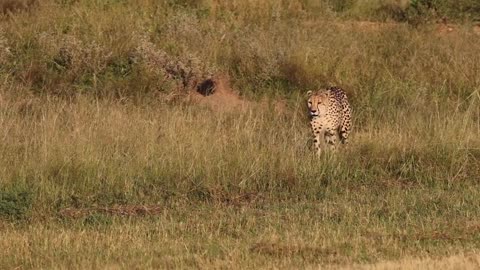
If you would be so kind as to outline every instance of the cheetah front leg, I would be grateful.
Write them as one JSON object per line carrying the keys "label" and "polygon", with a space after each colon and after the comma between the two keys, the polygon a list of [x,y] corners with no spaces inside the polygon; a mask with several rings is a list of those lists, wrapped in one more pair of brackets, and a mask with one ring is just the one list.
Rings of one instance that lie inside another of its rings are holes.
{"label": "cheetah front leg", "polygon": [[335,151],[336,149],[337,137],[337,133],[333,131],[329,130],[325,133],[325,138],[326,142],[328,145],[329,149]]}
{"label": "cheetah front leg", "polygon": [[322,144],[321,138],[322,140],[324,139],[322,135],[324,134],[324,130],[321,124],[315,123],[317,122],[312,121],[311,124],[312,131],[314,138],[313,140],[315,149],[318,156],[320,156],[322,151],[321,146],[321,142]]}
{"label": "cheetah front leg", "polygon": [[314,136],[314,144],[316,151],[317,156],[320,156],[322,151],[321,146],[320,136],[320,132],[319,131],[315,131]]}
{"label": "cheetah front leg", "polygon": [[346,128],[342,127],[341,131],[340,132],[340,140],[342,144],[348,144],[348,140],[349,130]]}

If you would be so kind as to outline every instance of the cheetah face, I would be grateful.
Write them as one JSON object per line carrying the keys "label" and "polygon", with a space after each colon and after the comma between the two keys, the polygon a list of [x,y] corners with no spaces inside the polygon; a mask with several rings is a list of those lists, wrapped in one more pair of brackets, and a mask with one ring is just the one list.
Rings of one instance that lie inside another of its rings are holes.
{"label": "cheetah face", "polygon": [[327,110],[327,103],[328,99],[325,93],[313,94],[312,91],[308,91],[307,94],[309,96],[307,104],[308,104],[309,113],[311,117],[317,117],[326,112]]}

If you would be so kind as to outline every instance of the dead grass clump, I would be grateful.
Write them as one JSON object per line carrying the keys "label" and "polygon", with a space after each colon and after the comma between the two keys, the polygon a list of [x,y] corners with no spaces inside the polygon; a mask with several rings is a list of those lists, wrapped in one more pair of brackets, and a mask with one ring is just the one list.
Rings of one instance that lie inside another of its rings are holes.
{"label": "dead grass clump", "polygon": [[[67,34],[61,35],[48,32],[42,32],[39,34],[34,34],[35,38],[31,41],[24,41],[16,44],[13,49],[16,61],[8,61],[8,67],[13,71],[11,75],[13,79],[18,79],[23,86],[30,88],[35,92],[71,96],[78,94],[78,88],[96,88],[100,83],[101,78],[105,73],[112,59],[112,53],[106,46],[94,40],[85,42],[76,36]],[[18,53],[24,49],[29,53],[20,54]]]}
{"label": "dead grass clump", "polygon": [[[64,93],[75,93],[76,89],[90,89],[102,96],[114,96],[117,92],[122,96],[128,95],[134,96],[140,93],[155,92],[179,92],[185,95],[190,91],[198,89],[209,95],[213,88],[208,85],[215,70],[195,55],[189,53],[179,56],[172,55],[157,47],[145,38],[141,37],[123,47],[113,50],[103,40],[86,42],[79,37],[68,34],[62,35],[46,32],[37,35],[38,46],[33,46],[31,50],[39,56],[33,59],[27,58],[21,59],[15,67],[21,71],[15,74],[24,83],[40,90],[55,94]],[[6,42],[1,42],[0,44],[7,52]],[[2,53],[0,60],[6,57],[6,53]]]}
{"label": "dead grass clump", "polygon": [[310,262],[321,261],[329,261],[333,263],[340,263],[341,257],[338,251],[334,249],[330,248],[326,248],[315,246],[306,245],[290,244],[283,244],[268,242],[260,242],[253,245],[250,249],[251,252],[270,256],[280,258],[291,257],[300,257],[304,260]]}
{"label": "dead grass clump", "polygon": [[39,35],[39,42],[45,52],[49,54],[51,58],[51,66],[59,71],[68,71],[72,74],[81,74],[86,72],[101,73],[107,66],[108,61],[113,54],[104,46],[94,41],[84,42],[78,38],[72,35],[56,35],[45,33]]}
{"label": "dead grass clump", "polygon": [[212,199],[215,203],[219,203],[228,206],[233,206],[235,207],[248,206],[262,201],[266,198],[260,193],[256,192],[241,192],[232,194],[223,190],[221,187],[217,189],[212,189],[210,193]]}
{"label": "dead grass clump", "polygon": [[134,56],[136,60],[140,61],[144,64],[148,71],[158,75],[160,81],[172,80],[176,82],[178,89],[185,90],[193,90],[198,85],[202,83],[209,78],[213,74],[211,69],[194,55],[186,55],[182,57],[176,57],[168,54],[164,51],[158,48],[144,37],[141,37]]}
{"label": "dead grass clump", "polygon": [[38,0],[0,0],[0,13],[3,14],[11,14],[24,11],[30,11],[34,6],[38,4]]}
{"label": "dead grass clump", "polygon": [[3,32],[1,30],[0,32],[0,66],[4,66],[7,62],[10,56],[11,56],[11,52],[9,47],[8,45],[8,41]]}
{"label": "dead grass clump", "polygon": [[157,215],[161,213],[163,209],[161,206],[155,205],[116,205],[118,206],[106,207],[82,208],[69,208],[63,209],[59,211],[59,215],[63,217],[74,218],[80,218],[88,216],[94,214],[105,214],[115,216],[122,216],[127,217],[138,216]]}
{"label": "dead grass clump", "polygon": [[163,35],[188,42],[195,42],[204,39],[204,33],[202,33],[201,20],[194,14],[179,10],[175,15],[169,17],[169,21],[161,27],[161,30]]}
{"label": "dead grass clump", "polygon": [[240,31],[234,35],[234,40],[230,57],[235,71],[241,76],[245,76],[250,77],[249,80],[255,82],[266,81],[273,80],[271,79],[281,77],[280,68],[287,54],[287,44],[274,39],[270,36],[264,34],[263,29],[258,28],[254,28],[247,31]]}

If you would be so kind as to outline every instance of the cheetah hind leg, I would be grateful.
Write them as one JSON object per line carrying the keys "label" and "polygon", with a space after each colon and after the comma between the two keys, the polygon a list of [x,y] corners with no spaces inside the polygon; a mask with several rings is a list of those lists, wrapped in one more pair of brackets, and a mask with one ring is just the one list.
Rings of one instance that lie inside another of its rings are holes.
{"label": "cheetah hind leg", "polygon": [[339,135],[341,143],[345,145],[348,144],[348,136],[350,132],[351,126],[351,120],[348,116],[343,122],[339,129]]}

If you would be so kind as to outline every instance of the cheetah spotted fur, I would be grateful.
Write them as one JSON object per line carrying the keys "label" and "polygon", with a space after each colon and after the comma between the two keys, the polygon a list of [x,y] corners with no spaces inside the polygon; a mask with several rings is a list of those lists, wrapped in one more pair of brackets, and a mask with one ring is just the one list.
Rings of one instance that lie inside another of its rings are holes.
{"label": "cheetah spotted fur", "polygon": [[308,98],[308,106],[310,117],[310,122],[314,138],[314,144],[318,155],[320,155],[322,150],[321,148],[322,138],[329,148],[335,150],[337,138],[340,138],[341,143],[346,145],[351,128],[351,108],[345,92],[341,88],[335,87],[331,87],[324,90],[307,92]]}

